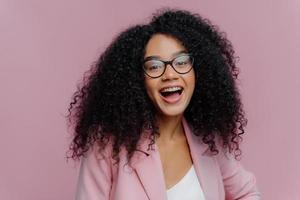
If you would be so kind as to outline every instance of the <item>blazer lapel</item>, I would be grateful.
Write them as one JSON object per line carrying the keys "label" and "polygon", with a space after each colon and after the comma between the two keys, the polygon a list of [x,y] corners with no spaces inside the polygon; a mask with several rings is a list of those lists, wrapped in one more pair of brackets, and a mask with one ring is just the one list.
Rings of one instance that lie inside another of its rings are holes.
{"label": "blazer lapel", "polygon": [[219,178],[216,173],[216,165],[214,159],[210,156],[210,152],[207,146],[203,143],[201,138],[196,136],[192,133],[191,129],[185,119],[184,118],[182,122],[185,132],[186,136],[190,149],[191,156],[192,158],[196,173],[204,194],[206,200],[215,200],[219,199],[219,195],[218,186],[219,188],[218,178]]}
{"label": "blazer lapel", "polygon": [[141,152],[136,152],[132,159],[132,165],[135,170],[146,193],[148,197],[148,199],[153,200],[166,200],[167,196],[165,186],[164,176],[159,153],[157,146],[154,143],[152,151],[151,149],[147,150],[148,148],[149,139],[144,138],[146,139],[143,139],[139,148],[140,149],[145,152],[148,153],[148,157],[145,153]]}
{"label": "blazer lapel", "polygon": [[[138,177],[147,195],[150,200],[166,200],[167,198],[163,170],[159,153],[158,148],[154,142],[153,149],[148,149],[148,145],[149,141],[148,137],[143,137],[138,147],[140,150],[145,152],[145,153],[138,151],[133,155],[132,160],[132,166],[135,170]],[[210,156],[210,152],[207,146],[202,142],[201,138],[196,136],[192,133],[191,129],[185,119],[183,118],[182,122],[185,133],[190,150],[191,155],[197,176],[205,196],[205,200],[215,200],[219,199],[219,188],[218,177],[216,173],[216,165],[214,159]],[[148,136],[148,134],[144,134],[142,135]]]}

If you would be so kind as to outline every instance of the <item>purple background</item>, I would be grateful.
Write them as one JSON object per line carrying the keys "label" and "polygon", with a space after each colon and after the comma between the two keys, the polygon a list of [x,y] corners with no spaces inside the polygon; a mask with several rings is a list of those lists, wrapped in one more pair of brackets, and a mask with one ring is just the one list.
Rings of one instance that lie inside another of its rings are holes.
{"label": "purple background", "polygon": [[154,10],[163,6],[188,9],[197,12],[210,19],[227,33],[228,37],[232,42],[240,59],[238,66],[241,70],[240,79],[240,87],[249,122],[242,146],[244,166],[256,175],[259,187],[265,199],[280,200],[284,199],[293,200],[299,199],[300,177],[300,133],[299,129],[300,101],[300,71],[299,67],[300,39],[300,1],[295,0],[279,1],[271,0],[227,1],[177,0],[161,1],[157,0],[147,1],[104,1],[54,0],[50,1],[30,0],[25,1],[9,0],[0,0],[0,132],[1,136],[0,145],[0,200],[39,200],[74,199],[74,195],[78,170],[78,163],[66,162],[65,155],[71,137],[66,127],[65,115],[71,96],[83,74],[116,34],[130,25],[147,21]]}

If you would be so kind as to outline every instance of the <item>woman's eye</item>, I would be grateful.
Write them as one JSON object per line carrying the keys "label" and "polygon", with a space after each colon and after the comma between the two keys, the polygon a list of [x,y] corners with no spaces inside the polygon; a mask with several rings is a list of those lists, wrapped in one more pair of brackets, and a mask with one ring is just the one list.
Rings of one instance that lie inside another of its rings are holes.
{"label": "woman's eye", "polygon": [[157,65],[153,65],[148,68],[150,70],[155,70],[159,69],[159,66]]}
{"label": "woman's eye", "polygon": [[178,65],[184,65],[188,63],[185,61],[179,61],[175,63]]}
{"label": "woman's eye", "polygon": [[178,65],[184,65],[188,64],[188,60],[179,60],[175,62],[177,66]]}
{"label": "woman's eye", "polygon": [[158,70],[162,68],[162,64],[160,62],[154,61],[150,61],[145,64],[146,68],[146,70],[153,71],[154,71]]}
{"label": "woman's eye", "polygon": [[185,56],[183,56],[179,58],[175,61],[175,65],[187,65],[191,62],[190,61],[189,57]]}

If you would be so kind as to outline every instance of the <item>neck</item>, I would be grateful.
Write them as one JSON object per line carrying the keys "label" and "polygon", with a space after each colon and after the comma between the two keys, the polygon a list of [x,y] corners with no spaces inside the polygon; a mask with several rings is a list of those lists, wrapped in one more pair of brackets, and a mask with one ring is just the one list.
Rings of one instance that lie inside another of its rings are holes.
{"label": "neck", "polygon": [[164,143],[173,142],[181,138],[184,136],[184,132],[182,124],[182,119],[183,115],[178,115],[180,116],[171,116],[173,117],[165,116],[157,116],[157,120],[159,128],[160,135],[157,139],[160,143]]}

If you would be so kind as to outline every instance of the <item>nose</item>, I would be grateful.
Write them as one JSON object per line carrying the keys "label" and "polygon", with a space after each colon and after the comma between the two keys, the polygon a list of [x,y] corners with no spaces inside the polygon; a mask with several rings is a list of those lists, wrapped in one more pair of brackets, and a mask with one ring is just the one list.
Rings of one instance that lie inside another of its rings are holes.
{"label": "nose", "polygon": [[176,79],[178,78],[178,74],[173,68],[169,62],[167,65],[166,63],[166,68],[164,74],[162,75],[162,79],[165,80],[169,80]]}

